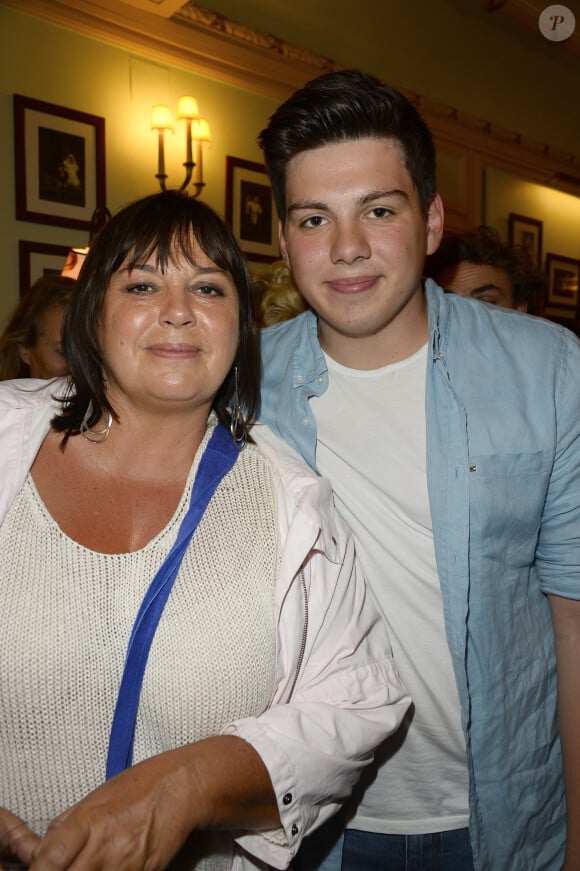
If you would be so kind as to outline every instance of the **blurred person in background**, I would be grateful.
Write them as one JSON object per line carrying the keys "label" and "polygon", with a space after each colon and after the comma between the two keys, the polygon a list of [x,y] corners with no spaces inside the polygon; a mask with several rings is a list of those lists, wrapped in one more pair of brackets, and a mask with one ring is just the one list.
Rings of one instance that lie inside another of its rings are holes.
{"label": "blurred person in background", "polygon": [[76,283],[73,279],[57,275],[45,275],[37,280],[23,296],[10,318],[0,338],[0,380],[30,377],[44,379],[62,376],[68,372],[68,365],[62,350],[62,330],[64,313]]}
{"label": "blurred person in background", "polygon": [[540,315],[543,310],[546,287],[545,277],[534,267],[528,250],[524,247],[505,244],[495,229],[481,224],[477,229],[444,238],[438,250],[427,258],[425,273],[447,291],[503,307]]}
{"label": "blurred person in background", "polygon": [[288,320],[309,309],[307,302],[295,285],[289,269],[282,260],[276,260],[265,269],[254,275],[253,286],[256,320],[259,327],[265,327]]}

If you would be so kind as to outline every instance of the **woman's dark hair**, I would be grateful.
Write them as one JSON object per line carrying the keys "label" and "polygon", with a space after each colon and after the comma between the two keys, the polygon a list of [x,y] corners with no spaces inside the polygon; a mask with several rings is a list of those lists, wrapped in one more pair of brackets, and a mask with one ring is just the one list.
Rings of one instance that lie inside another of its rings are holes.
{"label": "woman's dark hair", "polygon": [[74,279],[56,275],[47,275],[40,278],[22,296],[19,303],[10,318],[0,338],[0,380],[29,377],[30,369],[27,363],[21,358],[19,350],[20,346],[31,348],[35,346],[43,331],[43,319],[46,311],[54,306],[66,307],[70,299],[76,283]]}
{"label": "woman's dark hair", "polygon": [[100,327],[105,297],[112,276],[124,264],[131,268],[154,256],[162,271],[177,253],[195,265],[195,243],[217,266],[230,274],[238,292],[239,302],[239,344],[236,358],[212,405],[220,421],[229,428],[231,421],[229,407],[235,392],[234,366],[238,366],[238,393],[247,428],[252,423],[259,399],[260,369],[259,343],[253,315],[251,282],[244,257],[232,233],[223,221],[209,206],[178,191],[163,191],[143,198],[123,208],[100,230],[91,246],[78,278],[74,297],[66,312],[63,335],[63,346],[69,362],[72,389],[63,402],[62,412],[53,419],[53,427],[69,436],[78,433],[89,403],[93,402],[93,413],[87,424],[94,427],[103,413],[109,412],[116,418],[116,414],[107,397],[103,373],[103,359],[99,339]]}
{"label": "woman's dark hair", "polygon": [[279,217],[283,222],[286,216],[285,189],[288,162],[299,153],[333,143],[364,138],[392,138],[398,142],[403,152],[405,164],[417,193],[422,212],[426,214],[436,193],[435,150],[430,130],[413,105],[403,94],[385,85],[377,78],[357,70],[344,70],[321,75],[297,91],[274,112],[267,127],[259,134],[258,143],[263,150]]}

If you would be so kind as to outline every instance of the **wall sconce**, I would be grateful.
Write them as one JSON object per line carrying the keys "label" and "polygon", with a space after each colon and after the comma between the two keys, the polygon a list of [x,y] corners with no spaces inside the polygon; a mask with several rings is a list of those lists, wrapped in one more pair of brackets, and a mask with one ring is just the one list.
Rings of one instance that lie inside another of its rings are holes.
{"label": "wall sconce", "polygon": [[[202,147],[204,142],[211,143],[209,126],[207,120],[200,118],[196,99],[190,96],[183,96],[179,98],[177,109],[177,119],[186,121],[186,159],[183,165],[186,171],[185,178],[179,190],[185,191],[191,180],[195,188],[195,193],[191,196],[198,197],[205,185],[203,180]],[[163,105],[155,105],[152,110],[151,129],[158,131],[158,169],[156,177],[162,190],[166,190],[166,181],[168,177],[165,170],[165,145],[164,141],[165,131],[174,129],[172,115],[170,109]]]}

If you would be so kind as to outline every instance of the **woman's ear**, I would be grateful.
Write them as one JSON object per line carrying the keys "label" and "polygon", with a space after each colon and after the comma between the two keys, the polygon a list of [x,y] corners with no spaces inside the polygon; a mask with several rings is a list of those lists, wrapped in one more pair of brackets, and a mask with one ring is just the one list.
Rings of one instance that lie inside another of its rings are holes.
{"label": "woman's ear", "polygon": [[19,342],[18,347],[18,352],[21,359],[26,365],[30,365],[30,353],[28,347]]}

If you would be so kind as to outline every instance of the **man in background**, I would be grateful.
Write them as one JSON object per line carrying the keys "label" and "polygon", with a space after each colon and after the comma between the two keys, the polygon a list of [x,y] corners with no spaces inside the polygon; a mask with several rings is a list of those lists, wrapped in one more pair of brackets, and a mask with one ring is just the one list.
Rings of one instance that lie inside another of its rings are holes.
{"label": "man in background", "polygon": [[427,257],[425,273],[436,281],[445,290],[485,302],[534,314],[540,314],[543,310],[546,288],[546,278],[533,266],[528,250],[520,246],[511,246],[504,243],[496,229],[483,225],[473,230],[444,238],[436,252]]}

